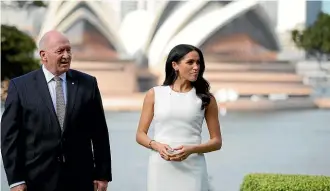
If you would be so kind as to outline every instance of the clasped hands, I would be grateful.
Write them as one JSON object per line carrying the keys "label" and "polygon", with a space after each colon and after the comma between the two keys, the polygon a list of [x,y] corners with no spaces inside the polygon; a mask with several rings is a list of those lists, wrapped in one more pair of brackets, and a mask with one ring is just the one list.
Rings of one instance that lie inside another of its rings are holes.
{"label": "clasped hands", "polygon": [[168,161],[181,161],[185,160],[188,156],[192,154],[193,152],[192,146],[187,146],[183,145],[173,148],[172,148],[168,145],[160,143],[157,142],[155,146],[155,150],[159,152],[160,156],[164,159]]}

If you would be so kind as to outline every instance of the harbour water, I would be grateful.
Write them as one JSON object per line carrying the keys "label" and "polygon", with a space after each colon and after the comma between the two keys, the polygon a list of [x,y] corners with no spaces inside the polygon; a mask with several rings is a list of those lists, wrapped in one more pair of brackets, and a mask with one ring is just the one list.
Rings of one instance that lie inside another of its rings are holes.
{"label": "harbour water", "polygon": [[[290,111],[252,112],[230,112],[225,116],[220,117],[221,127],[223,139],[223,146],[221,150],[216,152],[206,154],[210,182],[213,191],[238,191],[244,176],[249,173],[258,172],[270,173],[311,174],[320,174],[330,176],[330,153],[327,148],[330,144],[330,110],[292,110]],[[138,145],[135,141],[135,135],[140,113],[138,112],[106,112],[106,116],[109,127],[109,131],[111,142],[113,173],[113,181],[109,185],[109,191],[146,191],[147,166],[149,150]],[[1,162],[1,190],[5,191],[9,190]],[[206,142],[208,138],[207,128],[204,124],[203,131],[203,138]],[[152,129],[150,135],[152,137]]]}

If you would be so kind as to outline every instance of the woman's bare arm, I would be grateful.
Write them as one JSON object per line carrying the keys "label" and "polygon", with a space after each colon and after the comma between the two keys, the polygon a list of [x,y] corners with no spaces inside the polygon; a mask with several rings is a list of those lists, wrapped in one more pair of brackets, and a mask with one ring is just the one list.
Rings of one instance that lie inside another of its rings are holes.
{"label": "woman's bare arm", "polygon": [[218,114],[218,106],[214,97],[212,95],[210,103],[207,107],[205,113],[205,118],[207,125],[209,131],[210,139],[208,142],[198,145],[194,146],[192,149],[192,153],[204,153],[211,152],[217,150],[219,150],[222,146],[222,138]]}
{"label": "woman's bare arm", "polygon": [[144,99],[142,110],[140,118],[136,135],[136,142],[145,147],[150,148],[150,146],[149,144],[151,140],[148,136],[147,134],[154,115],[154,94],[155,94],[153,89],[150,89],[146,94],[145,98]]}

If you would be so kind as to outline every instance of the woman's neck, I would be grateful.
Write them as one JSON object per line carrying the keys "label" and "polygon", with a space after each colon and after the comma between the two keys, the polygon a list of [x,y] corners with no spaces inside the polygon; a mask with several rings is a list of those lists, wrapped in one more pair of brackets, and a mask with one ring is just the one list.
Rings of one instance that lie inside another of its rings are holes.
{"label": "woman's neck", "polygon": [[190,91],[192,87],[191,82],[186,80],[184,81],[178,79],[178,80],[175,81],[171,86],[171,87],[174,91],[181,92],[186,92]]}

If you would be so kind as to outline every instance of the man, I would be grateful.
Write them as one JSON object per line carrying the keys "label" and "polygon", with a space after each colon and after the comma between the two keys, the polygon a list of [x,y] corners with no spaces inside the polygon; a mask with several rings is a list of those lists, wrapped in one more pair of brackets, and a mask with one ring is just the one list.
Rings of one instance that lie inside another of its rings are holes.
{"label": "man", "polygon": [[86,74],[70,69],[71,59],[71,48],[69,40],[62,34],[56,31],[49,31],[41,38],[39,46],[42,68],[11,80],[9,87],[1,124],[1,149],[5,171],[11,191],[90,191],[94,190],[105,191],[110,180],[112,182],[110,146],[107,127],[100,94],[96,79]]}

